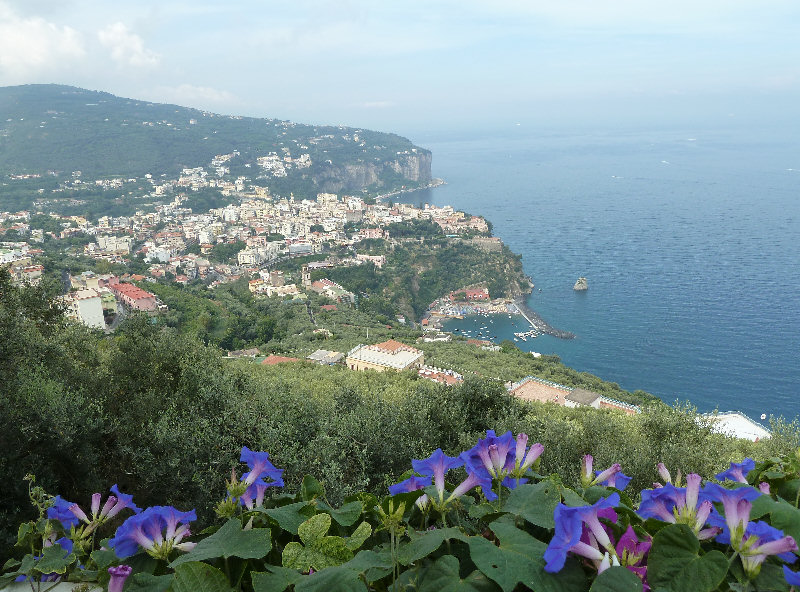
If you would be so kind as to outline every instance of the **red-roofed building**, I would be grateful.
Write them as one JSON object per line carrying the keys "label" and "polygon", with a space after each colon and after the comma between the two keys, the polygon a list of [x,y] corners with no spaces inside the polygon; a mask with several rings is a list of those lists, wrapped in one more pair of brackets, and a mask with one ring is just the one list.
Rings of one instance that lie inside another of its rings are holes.
{"label": "red-roofed building", "polygon": [[331,305],[321,305],[321,309],[327,311],[334,311],[338,310],[338,309],[337,305],[333,304],[329,304]]}
{"label": "red-roofed building", "polygon": [[134,310],[153,311],[157,310],[157,304],[155,295],[129,283],[119,283],[108,287],[123,304]]}
{"label": "red-roofed building", "polygon": [[283,363],[295,362],[299,362],[300,360],[296,358],[273,355],[271,354],[264,359],[261,363],[263,365],[269,365],[269,366],[278,364]]}

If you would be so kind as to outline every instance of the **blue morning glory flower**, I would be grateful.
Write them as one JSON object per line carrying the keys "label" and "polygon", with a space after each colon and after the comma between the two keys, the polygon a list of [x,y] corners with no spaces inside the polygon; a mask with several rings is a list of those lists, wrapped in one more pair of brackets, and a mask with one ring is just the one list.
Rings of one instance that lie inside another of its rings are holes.
{"label": "blue morning glory flower", "polygon": [[[600,486],[613,487],[619,490],[624,490],[632,479],[632,477],[630,477],[621,472],[621,470],[617,470],[601,481],[600,478],[604,472],[602,471],[595,471],[597,481]],[[619,464],[615,464],[605,472],[615,468],[619,468]]]}
{"label": "blue morning glory flower", "polygon": [[77,526],[81,520],[69,509],[76,504],[63,499],[61,496],[56,496],[53,501],[53,505],[47,510],[47,518],[61,522],[61,523],[65,530],[69,530],[73,526]]}
{"label": "blue morning glory flower", "polygon": [[599,544],[610,553],[616,553],[613,545],[598,519],[598,511],[605,509],[612,509],[620,504],[619,493],[614,493],[606,498],[602,498],[591,506],[569,507],[560,502],[554,511],[555,527],[555,533],[544,554],[544,558],[546,562],[545,571],[552,573],[560,571],[563,567],[568,553],[572,552],[596,561],[602,561],[604,554],[598,549],[580,541],[584,523]]}
{"label": "blue morning glory flower", "polygon": [[794,586],[800,586],[800,572],[795,572],[791,570],[786,566],[783,566],[784,576],[786,581],[789,585]]}
{"label": "blue morning glory flower", "polygon": [[153,557],[167,559],[173,549],[188,551],[195,547],[195,543],[181,541],[191,534],[188,523],[197,519],[194,510],[182,512],[172,507],[153,506],[128,518],[117,530],[114,537],[109,541],[109,545],[120,559],[126,558],[136,553],[140,547]]}
{"label": "blue morning glory flower", "polygon": [[429,458],[422,460],[412,460],[412,464],[414,471],[424,476],[432,477],[438,493],[440,502],[443,501],[444,487],[444,474],[451,469],[462,466],[465,462],[459,457],[448,457],[440,448],[435,450]]}
{"label": "blue morning glory flower", "polygon": [[[763,494],[755,488],[747,486],[729,490],[717,484],[707,483],[701,492],[709,501],[722,503],[724,510],[724,518],[727,531],[722,534],[723,539],[717,538],[722,542],[729,537],[730,543],[735,550],[739,550],[746,530],[748,526],[752,502]],[[708,521],[715,525],[711,516]]]}
{"label": "blue morning glory flower", "polygon": [[783,532],[762,521],[749,523],[745,535],[746,539],[741,547],[740,555],[743,566],[747,574],[752,578],[758,575],[763,561],[770,555],[775,555],[787,563],[794,563],[797,558],[794,553],[798,548],[796,543],[791,536],[785,536]]}
{"label": "blue morning glory flower", "polygon": [[399,483],[393,485],[389,487],[389,491],[390,495],[395,495],[401,493],[406,493],[422,489],[431,485],[432,480],[431,476],[422,477],[416,476],[411,476],[411,477]]}
{"label": "blue morning glory flower", "polygon": [[[268,459],[269,456],[267,452],[260,452],[252,451],[246,446],[241,449],[240,461],[245,462],[251,470],[242,476],[242,480],[249,486],[253,485],[257,480],[262,480],[261,482],[268,486],[283,487],[284,483],[282,477],[284,470],[276,468]],[[266,478],[270,479],[271,482],[262,481]]]}
{"label": "blue morning glory flower", "polygon": [[750,458],[746,458],[740,463],[730,463],[730,468],[725,471],[718,473],[715,477],[718,481],[730,480],[742,483],[747,483],[746,475],[755,468],[755,461]]}
{"label": "blue morning glory flower", "polygon": [[496,479],[503,480],[515,470],[517,451],[517,444],[510,430],[501,436],[497,436],[493,430],[487,430],[485,439],[480,439],[474,447],[464,452],[460,456],[470,471],[484,474],[492,480]]}

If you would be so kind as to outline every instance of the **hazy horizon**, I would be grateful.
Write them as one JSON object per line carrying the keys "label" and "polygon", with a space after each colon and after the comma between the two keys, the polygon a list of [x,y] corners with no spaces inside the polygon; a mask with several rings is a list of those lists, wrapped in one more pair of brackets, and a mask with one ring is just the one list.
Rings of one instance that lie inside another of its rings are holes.
{"label": "hazy horizon", "polygon": [[460,1],[367,3],[361,0],[334,2],[309,0],[278,6],[246,1],[223,4],[209,1],[156,3],[151,0],[113,5],[97,0],[0,0],[0,86],[36,83],[67,84],[143,100],[201,108],[220,113],[370,128],[410,135],[432,130],[515,125],[546,127],[668,125],[713,125],[720,126],[792,124],[800,93],[800,47],[795,38],[800,6],[787,0],[758,3],[714,0],[663,4],[617,0],[599,5],[576,0],[546,5],[508,0],[487,4],[470,0]]}

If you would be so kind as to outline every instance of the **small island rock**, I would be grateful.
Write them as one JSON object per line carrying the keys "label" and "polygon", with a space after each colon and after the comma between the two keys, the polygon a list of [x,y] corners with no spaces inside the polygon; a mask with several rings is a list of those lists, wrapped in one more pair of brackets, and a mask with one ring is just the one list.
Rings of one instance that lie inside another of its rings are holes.
{"label": "small island rock", "polygon": [[584,291],[588,290],[588,283],[586,277],[579,277],[573,287],[574,291]]}

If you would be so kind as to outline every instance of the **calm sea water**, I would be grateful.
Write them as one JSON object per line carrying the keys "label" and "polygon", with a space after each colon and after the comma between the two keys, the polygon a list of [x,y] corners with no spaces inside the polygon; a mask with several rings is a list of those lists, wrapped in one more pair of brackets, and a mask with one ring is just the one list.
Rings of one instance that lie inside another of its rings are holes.
{"label": "calm sea water", "polygon": [[[523,256],[524,268],[536,285],[528,304],[554,326],[578,334],[575,340],[565,341],[546,336],[517,344],[526,350],[559,355],[566,364],[620,384],[625,390],[645,389],[669,402],[688,399],[701,410],[740,410],[757,419],[763,414],[796,417],[800,394],[800,139],[735,131],[663,131],[624,133],[540,133],[517,127],[492,135],[449,137],[441,135],[414,136],[416,142],[433,150],[433,174],[448,181],[446,186],[404,195],[401,201],[453,206],[488,218],[494,225],[494,234]],[[522,328],[502,316],[485,332],[504,340]],[[588,278],[589,292],[577,293],[571,288],[580,275]],[[459,327],[477,330],[487,322],[466,319]]]}

